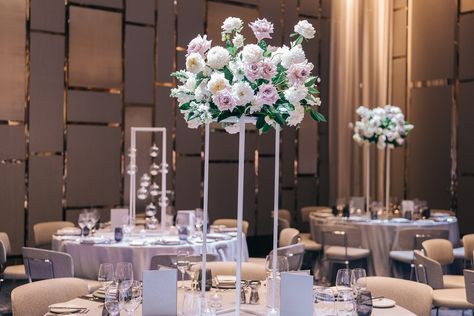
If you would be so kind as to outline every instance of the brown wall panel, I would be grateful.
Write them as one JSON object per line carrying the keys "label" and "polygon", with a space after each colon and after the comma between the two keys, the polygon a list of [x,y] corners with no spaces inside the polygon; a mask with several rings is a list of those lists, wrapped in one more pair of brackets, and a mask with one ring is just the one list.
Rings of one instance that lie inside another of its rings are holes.
{"label": "brown wall panel", "polygon": [[153,104],[154,82],[154,29],[149,27],[131,26],[127,24],[125,39],[125,102],[132,103],[149,104]]}
{"label": "brown wall panel", "polygon": [[72,3],[101,6],[113,8],[122,9],[123,7],[123,0],[71,0]]}
{"label": "brown wall panel", "polygon": [[[166,87],[162,87],[158,86],[156,89],[155,111],[155,115],[154,126],[159,127],[163,127],[167,128],[167,155],[170,167],[172,166],[173,135],[174,122],[175,118],[174,109],[174,102],[169,96],[170,92],[170,88]],[[172,170],[172,168],[169,168],[168,177],[168,181],[170,189],[172,189],[172,180],[174,177]]]}
{"label": "brown wall panel", "polygon": [[[449,207],[450,169],[451,165],[450,158],[450,129],[451,107],[451,87],[421,88],[412,90],[412,104],[409,110],[410,121],[415,125],[415,129],[411,132],[408,145],[409,146],[408,169],[408,198],[417,198],[429,201],[431,208],[441,208],[445,209]],[[428,119],[427,113],[431,113]]]}
{"label": "brown wall panel", "polygon": [[70,122],[106,123],[122,123],[122,99],[121,95],[102,92],[86,91],[75,91],[69,90],[68,93],[67,120]]}
{"label": "brown wall panel", "polygon": [[408,13],[407,10],[401,9],[403,10],[398,10],[393,13],[393,20],[394,18],[393,25],[393,50],[392,54],[396,57],[399,56],[406,56],[407,52],[407,17]]}
{"label": "brown wall panel", "polygon": [[181,114],[177,114],[176,125],[176,151],[181,154],[197,154],[201,152],[201,148],[202,142],[201,138],[202,128],[194,129],[189,129],[186,122]]}
{"label": "brown wall panel", "polygon": [[179,17],[177,27],[177,40],[178,46],[187,47],[188,43],[198,34],[203,34],[205,30],[204,29],[205,10],[206,4],[206,0],[194,0],[192,1],[186,1],[188,2],[180,1],[177,2],[177,9]]}
{"label": "brown wall panel", "polygon": [[298,185],[296,193],[297,203],[298,220],[301,222],[300,212],[301,208],[306,206],[317,205],[316,193],[317,191],[317,178],[309,176],[303,177],[298,177]]}
{"label": "brown wall panel", "polygon": [[201,161],[200,157],[178,157],[177,159],[175,195],[176,201],[176,209],[178,210],[202,208],[201,195]]}
{"label": "brown wall panel", "polygon": [[6,125],[0,125],[0,160],[5,159],[25,159],[26,148],[25,131],[25,126],[23,125],[10,126]]}
{"label": "brown wall panel", "polygon": [[474,213],[472,209],[474,201],[474,177],[470,176],[463,177],[462,175],[459,179],[458,188],[458,211],[457,213],[460,231],[461,235],[473,232],[472,224],[474,220]]}
{"label": "brown wall panel", "polygon": [[258,210],[256,220],[256,235],[271,235],[273,230],[273,222],[271,214],[272,214],[274,199],[274,158],[263,157],[259,159],[258,172]]}
{"label": "brown wall panel", "polygon": [[461,176],[465,173],[474,174],[474,149],[473,145],[474,141],[474,126],[471,121],[474,117],[474,106],[473,102],[474,98],[474,82],[464,83],[460,84],[458,116],[458,163],[459,173]]}
{"label": "brown wall panel", "polygon": [[64,106],[64,37],[60,35],[53,35],[37,33],[32,33],[30,38],[31,42],[30,53],[31,60],[30,67],[30,152],[48,151],[59,152],[63,150]]}
{"label": "brown wall panel", "polygon": [[463,12],[467,12],[474,11],[474,0],[461,0],[460,3],[460,11]]}
{"label": "brown wall panel", "polygon": [[170,26],[175,24],[174,5],[174,0],[161,0],[157,2],[157,42],[156,49],[157,47],[156,74],[156,79],[160,82],[171,82],[170,73],[174,71],[175,49],[175,43],[174,32],[170,32]]}
{"label": "brown wall panel", "polygon": [[285,128],[282,133],[282,137],[281,150],[282,153],[281,157],[282,173],[282,185],[285,187],[293,187],[295,178],[294,162],[295,160],[295,145],[296,129],[291,129]]}
{"label": "brown wall panel", "polygon": [[459,38],[459,75],[461,79],[474,79],[474,62],[473,58],[474,54],[474,14],[468,14],[460,17]]}
{"label": "brown wall panel", "polygon": [[299,5],[299,13],[303,15],[317,17],[319,16],[320,5],[320,1],[316,0],[300,0]]}
{"label": "brown wall panel", "polygon": [[281,46],[282,42],[283,27],[281,22],[282,14],[282,10],[280,1],[260,1],[259,12],[260,18],[265,18],[274,24],[274,33],[271,35],[273,39],[268,39],[266,42],[274,46]]}
{"label": "brown wall panel", "polygon": [[0,222],[0,231],[8,233],[11,243],[13,255],[21,255],[21,247],[23,246],[24,234],[24,215],[25,181],[24,174],[25,168],[24,164],[0,164],[0,201],[2,201],[0,208],[0,214],[2,214],[2,219]]}
{"label": "brown wall panel", "polygon": [[74,86],[100,88],[120,88],[122,84],[122,14],[100,10],[71,6],[70,10],[69,29],[69,85]]}
{"label": "brown wall panel", "polygon": [[30,21],[31,25],[31,29],[38,30],[42,30],[55,32],[64,33],[65,17],[65,4],[64,0],[31,0],[30,3],[31,17]]}
{"label": "brown wall panel", "polygon": [[405,110],[406,98],[406,91],[407,87],[406,76],[406,58],[398,58],[393,60],[392,65],[392,81],[391,102],[392,104],[400,107]]}
{"label": "brown wall panel", "polygon": [[[34,156],[29,158],[29,192],[28,219],[29,229],[30,233],[34,224],[49,221],[54,221],[62,219],[63,176],[63,156],[50,156],[42,157]],[[33,234],[29,234],[29,244],[34,245]]]}
{"label": "brown wall panel", "polygon": [[0,98],[0,120],[24,120],[26,74],[26,1],[22,1],[0,0]]}
{"label": "brown wall panel", "polygon": [[126,0],[126,20],[128,21],[142,23],[151,24],[155,25],[155,10],[156,0],[142,0],[138,1],[134,0]]}
{"label": "brown wall panel", "polygon": [[67,150],[67,177],[66,190],[67,206],[72,207],[79,207],[95,205],[112,205],[120,203],[121,172],[120,168],[121,132],[120,128],[116,128],[97,126],[88,126],[68,125],[67,136],[68,145]]}
{"label": "brown wall panel", "polygon": [[407,5],[407,0],[394,0],[394,9],[400,9],[398,8],[406,7]]}
{"label": "brown wall panel", "polygon": [[[223,131],[224,130],[220,130],[210,134],[210,160],[232,160],[237,161],[239,156],[238,149],[239,151],[239,134],[229,134]],[[248,132],[247,130],[245,137],[245,160],[254,160],[255,156],[255,152],[257,139],[257,136],[255,132]]]}
{"label": "brown wall panel", "polygon": [[418,0],[413,2],[412,61],[413,68],[412,73],[412,81],[423,80],[452,78],[454,69],[454,51],[453,47],[456,23],[456,6],[455,1],[449,0]]}
{"label": "brown wall panel", "polygon": [[[266,133],[257,136],[259,154],[262,155],[274,155],[275,149],[275,130],[272,128]],[[280,134],[280,141],[281,139],[281,132]]]}

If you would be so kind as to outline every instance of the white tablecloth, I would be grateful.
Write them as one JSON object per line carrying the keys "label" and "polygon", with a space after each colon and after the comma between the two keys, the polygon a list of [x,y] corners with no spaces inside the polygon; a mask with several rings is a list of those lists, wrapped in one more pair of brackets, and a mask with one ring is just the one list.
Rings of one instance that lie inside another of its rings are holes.
{"label": "white tablecloth", "polygon": [[[260,304],[257,305],[241,304],[241,315],[257,315],[266,316],[267,309],[265,300],[266,294],[266,287],[262,286],[259,290]],[[68,302],[89,309],[86,315],[91,316],[102,316],[103,304],[100,302],[90,301],[81,298],[77,298]],[[371,315],[376,316],[414,316],[415,314],[402,307],[397,305],[397,306],[390,308],[384,308],[382,309],[374,308]],[[222,296],[222,308],[220,313],[218,309],[218,315],[235,315],[235,311],[223,312],[230,309],[231,306],[235,305],[235,290],[228,290],[219,292]],[[178,290],[177,305],[178,315],[181,315],[183,299],[184,299],[184,291],[180,289]],[[133,315],[142,315],[141,305],[140,305]],[[218,290],[212,288],[211,292],[207,292],[207,298]],[[127,314],[123,311],[119,314],[124,316]],[[246,309],[249,313],[245,313]]]}
{"label": "white tablecloth", "polygon": [[391,276],[389,254],[396,243],[396,234],[398,230],[409,228],[432,229],[444,229],[449,230],[449,238],[455,247],[459,244],[459,235],[458,222],[455,220],[451,222],[445,222],[413,221],[401,223],[385,220],[358,221],[344,220],[337,218],[338,219],[327,220],[328,225],[332,224],[341,225],[351,225],[361,228],[362,248],[370,249],[371,253],[370,259],[368,265],[368,271],[369,275],[386,276]]}
{"label": "white tablecloth", "polygon": [[[134,270],[134,275],[136,279],[141,280],[143,271],[150,269],[151,258],[156,255],[172,255],[177,253],[178,249],[192,248],[193,254],[202,254],[202,244],[189,242],[179,245],[158,245],[132,246],[127,242],[94,245],[82,244],[77,240],[66,240],[62,237],[56,236],[53,239],[53,250],[69,253],[73,259],[75,276],[88,279],[97,279],[98,270],[101,263],[132,262]],[[207,248],[207,253],[218,255],[218,249],[222,249],[226,261],[234,261],[237,253],[237,237],[226,240],[208,241]],[[242,237],[242,257],[243,261],[247,261],[249,257],[246,239]],[[102,235],[112,238],[111,233]]]}

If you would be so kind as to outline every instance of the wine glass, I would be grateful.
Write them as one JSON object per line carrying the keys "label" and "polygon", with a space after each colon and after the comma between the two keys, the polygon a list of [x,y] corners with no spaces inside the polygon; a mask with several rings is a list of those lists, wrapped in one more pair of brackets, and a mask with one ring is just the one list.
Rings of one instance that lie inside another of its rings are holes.
{"label": "wine glass", "polygon": [[92,209],[91,213],[90,214],[91,218],[93,222],[93,227],[97,228],[98,230],[97,223],[99,222],[100,218],[100,214],[98,210],[99,209]]}
{"label": "wine glass", "polygon": [[191,291],[186,291],[184,297],[183,301],[182,314],[184,316],[191,316],[200,315],[201,313],[201,301],[200,294],[199,292]]}
{"label": "wine glass", "polygon": [[92,214],[91,212],[87,212],[87,218],[85,223],[89,233],[89,236],[93,235],[92,234],[92,229],[95,225],[95,223],[93,219]]}
{"label": "wine glass", "polygon": [[367,278],[365,269],[361,268],[356,268],[351,271],[351,282],[354,293],[356,295],[360,292],[358,291],[365,290],[367,287]]}
{"label": "wine glass", "polygon": [[203,225],[203,211],[201,208],[197,208],[195,211],[195,225],[196,231],[199,235],[200,234],[202,233]]}
{"label": "wine glass", "polygon": [[335,311],[335,301],[336,299],[333,290],[327,287],[316,287],[314,290],[314,299],[316,304],[314,306],[315,315],[334,315]]}
{"label": "wine glass", "polygon": [[133,281],[130,286],[127,290],[121,291],[121,293],[123,304],[123,310],[126,311],[128,316],[131,316],[140,304],[142,300],[142,290],[141,283],[138,281]]}
{"label": "wine glass", "polygon": [[338,290],[336,309],[337,309],[337,316],[353,316],[355,311],[355,304],[354,295],[351,289],[341,289],[343,290]]}
{"label": "wine glass", "polygon": [[178,230],[179,238],[183,240],[187,238],[188,228],[190,224],[190,215],[191,214],[187,213],[178,212],[176,216],[176,219],[175,224]]}
{"label": "wine glass", "polygon": [[111,316],[115,316],[120,314],[120,311],[122,308],[123,301],[122,301],[118,285],[114,283],[109,286],[105,289],[105,298],[104,305],[106,309]]}
{"label": "wine glass", "polygon": [[118,284],[119,288],[121,291],[129,289],[133,282],[133,270],[132,263],[128,262],[118,262],[116,268],[115,273],[115,277]]}
{"label": "wine glass", "polygon": [[[276,271],[278,276],[281,272],[285,272],[289,271],[289,267],[288,260],[286,256],[277,256],[276,267]],[[266,256],[265,267],[267,273],[267,277],[271,277],[272,276],[273,264],[273,255],[271,254]]]}
{"label": "wine glass", "polygon": [[[177,251],[177,257],[176,264],[177,268],[181,273],[181,278],[182,282],[184,280],[186,271],[187,271],[190,264],[189,259],[189,253],[186,249],[181,249]],[[186,288],[183,283],[180,287],[181,288]]]}
{"label": "wine glass", "polygon": [[114,269],[113,264],[109,263],[101,263],[99,269],[98,276],[98,280],[102,285],[102,287],[106,288],[106,287],[114,282]]}
{"label": "wine glass", "polygon": [[336,280],[336,288],[338,292],[344,290],[351,290],[351,270],[349,269],[339,269],[337,273]]}
{"label": "wine glass", "polygon": [[85,237],[84,236],[84,229],[86,226],[88,219],[88,214],[86,213],[80,213],[78,219],[78,225],[81,229],[81,238]]}

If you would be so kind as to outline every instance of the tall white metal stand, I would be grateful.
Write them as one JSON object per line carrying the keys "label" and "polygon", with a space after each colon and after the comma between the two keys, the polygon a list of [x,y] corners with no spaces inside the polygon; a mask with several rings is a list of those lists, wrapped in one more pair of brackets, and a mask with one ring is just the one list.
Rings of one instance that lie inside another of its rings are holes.
{"label": "tall white metal stand", "polygon": [[391,150],[387,145],[385,154],[386,164],[386,172],[385,195],[385,210],[388,214],[389,209],[390,199],[390,150]]}

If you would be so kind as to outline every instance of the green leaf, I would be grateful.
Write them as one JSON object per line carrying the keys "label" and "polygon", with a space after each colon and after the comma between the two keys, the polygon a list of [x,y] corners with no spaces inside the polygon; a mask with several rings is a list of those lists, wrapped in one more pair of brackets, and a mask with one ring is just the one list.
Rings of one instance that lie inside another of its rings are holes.
{"label": "green leaf", "polygon": [[294,44],[294,46],[299,45],[302,43],[304,38],[302,38],[304,37],[300,35],[295,41]]}
{"label": "green leaf", "polygon": [[285,123],[283,118],[281,114],[279,113],[275,113],[274,115],[274,119],[278,124],[283,125],[285,124],[283,123]]}
{"label": "green leaf", "polygon": [[256,123],[256,127],[257,129],[261,129],[266,123],[265,122],[265,117],[266,116],[263,115],[259,116]]}
{"label": "green leaf", "polygon": [[266,51],[267,45],[267,44],[264,40],[260,40],[262,41],[259,41],[258,45],[262,50]]}
{"label": "green leaf", "polygon": [[308,87],[309,87],[313,86],[317,79],[317,77],[313,76],[311,78],[310,76],[306,82],[305,81],[305,86]]}
{"label": "green leaf", "polygon": [[217,119],[218,123],[219,122],[226,119],[227,118],[232,116],[232,113],[229,111],[227,110],[220,113]]}
{"label": "green leaf", "polygon": [[288,36],[293,37],[300,35],[299,34],[295,32],[293,33],[292,33]]}
{"label": "green leaf", "polygon": [[319,92],[318,90],[314,88],[314,85],[313,87],[309,87],[308,89],[308,93],[313,94],[318,94]]}
{"label": "green leaf", "polygon": [[314,109],[313,108],[310,110],[310,114],[313,119],[318,122],[327,122],[326,118],[320,113]]}
{"label": "green leaf", "polygon": [[270,125],[266,124],[262,127],[261,132],[263,133],[261,134],[267,133],[270,129]]}
{"label": "green leaf", "polygon": [[226,65],[223,69],[224,74],[226,79],[230,82],[232,82],[233,78],[233,74],[232,73],[228,68]]}
{"label": "green leaf", "polygon": [[181,110],[186,110],[190,109],[190,102],[187,102],[183,104],[178,108]]}
{"label": "green leaf", "polygon": [[265,57],[270,57],[272,53],[269,51],[265,51],[263,55]]}

